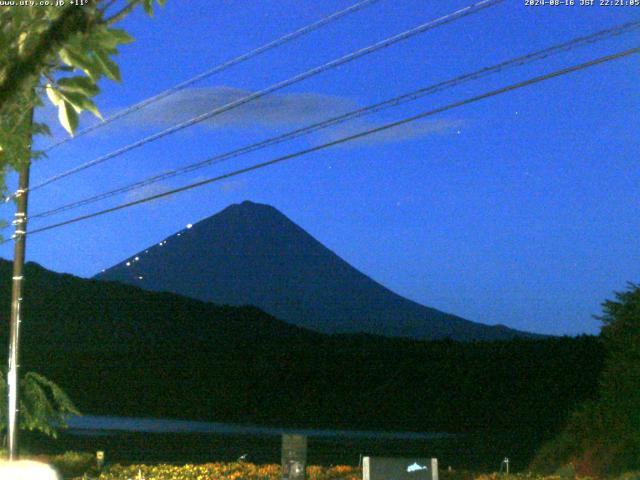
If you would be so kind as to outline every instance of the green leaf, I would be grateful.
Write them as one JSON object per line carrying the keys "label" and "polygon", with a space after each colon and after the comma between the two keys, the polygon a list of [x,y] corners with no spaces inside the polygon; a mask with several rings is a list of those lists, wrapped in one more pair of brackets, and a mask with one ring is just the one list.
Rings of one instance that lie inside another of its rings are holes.
{"label": "green leaf", "polygon": [[58,117],[61,124],[71,136],[77,128],[78,124],[78,114],[75,109],[73,105],[67,101],[60,102],[58,113]]}
{"label": "green leaf", "polygon": [[82,93],[78,92],[64,92],[62,94],[65,100],[72,105],[77,113],[79,113],[84,110],[89,111],[102,120],[103,119],[101,115],[96,106],[92,100]]}
{"label": "green leaf", "polygon": [[[110,28],[103,26],[94,31],[89,39],[90,47],[107,50],[113,53],[117,51],[116,47],[122,44],[132,43],[135,40],[125,31],[120,29]],[[83,45],[87,45],[86,41]]]}
{"label": "green leaf", "polygon": [[45,93],[46,91],[47,96],[52,104],[57,106],[60,102],[60,97],[58,92],[53,88],[51,84],[47,84],[45,88]]}
{"label": "green leaf", "polygon": [[53,105],[58,106],[63,100],[61,95],[59,91],[54,88],[51,84],[47,84],[45,87],[46,94]]}
{"label": "green leaf", "polygon": [[[66,419],[70,415],[80,415],[80,413],[65,392],[54,382],[34,372],[27,372],[20,380],[20,388],[22,392],[20,396],[20,420],[19,425],[20,429],[36,430],[55,438],[59,429],[67,427]],[[0,396],[5,397],[7,393],[6,378],[6,369],[0,369]],[[7,408],[0,409],[0,428],[6,428],[7,422]]]}
{"label": "green leaf", "polygon": [[85,97],[85,101],[83,104],[83,109],[88,111],[101,120],[105,120],[104,119],[94,102],[90,99]]}
{"label": "green leaf", "polygon": [[58,53],[62,61],[68,65],[79,69],[85,72],[92,80],[96,81],[100,78],[102,70],[95,60],[90,57],[87,52],[79,52],[70,48],[63,48]]}
{"label": "green leaf", "polygon": [[79,76],[75,76],[77,77],[63,78],[57,81],[57,83],[61,90],[65,92],[70,92],[81,93],[87,96],[93,96],[99,93],[99,89],[95,83],[90,78]]}
{"label": "green leaf", "polygon": [[143,6],[146,13],[151,17],[153,16],[153,0],[143,0]]}
{"label": "green leaf", "polygon": [[51,136],[51,132],[49,127],[47,124],[39,122],[33,122],[32,125],[32,134],[35,135],[46,135]]}
{"label": "green leaf", "polygon": [[162,7],[164,7],[166,3],[166,0],[157,0],[158,4]]}
{"label": "green leaf", "polygon": [[27,32],[22,32],[18,37],[18,53],[23,56],[25,49],[25,45],[27,37]]}
{"label": "green leaf", "polygon": [[43,158],[47,158],[47,156],[45,152],[41,150],[32,150],[31,155],[31,159],[34,160],[38,160]]}
{"label": "green leaf", "polygon": [[112,38],[114,38],[117,44],[128,44],[134,42],[134,38],[128,34],[125,30],[121,29],[109,28],[107,31]]}
{"label": "green leaf", "polygon": [[95,51],[95,57],[97,62],[106,76],[112,80],[119,82],[121,81],[120,71],[118,65],[109,57],[108,53],[100,51]]}
{"label": "green leaf", "polygon": [[[102,120],[102,117],[95,104],[81,89],[75,91],[62,89],[63,90],[56,90],[49,83],[46,87],[47,94],[53,104],[59,107],[59,115],[68,116],[66,112],[67,104],[73,107],[73,109],[77,115],[84,110],[89,111]],[[67,131],[69,131],[68,125],[65,125],[61,118],[61,122]],[[80,80],[91,80],[81,77],[76,77]],[[71,130],[75,130],[74,126]],[[62,113],[64,108],[65,112]]]}
{"label": "green leaf", "polygon": [[72,59],[72,55],[70,51],[64,48],[63,48],[58,51],[58,54],[60,58],[64,63],[70,67],[74,67],[74,60]]}

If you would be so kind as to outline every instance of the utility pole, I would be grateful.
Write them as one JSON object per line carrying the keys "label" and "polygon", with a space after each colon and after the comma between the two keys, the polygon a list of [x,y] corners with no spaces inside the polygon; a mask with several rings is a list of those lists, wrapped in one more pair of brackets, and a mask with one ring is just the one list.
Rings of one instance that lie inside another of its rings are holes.
{"label": "utility pole", "polygon": [[[16,199],[16,210],[14,222],[15,227],[14,240],[14,253],[12,283],[12,297],[10,323],[9,351],[7,380],[8,388],[8,457],[10,461],[16,460],[18,456],[18,423],[19,405],[19,332],[21,320],[21,311],[24,263],[25,259],[28,197],[30,166],[30,160],[29,156],[19,168],[19,185],[15,195]],[[29,125],[33,120],[33,112],[32,110]],[[29,145],[28,154],[30,156],[31,149]],[[29,132],[29,143],[31,143],[31,137]]]}

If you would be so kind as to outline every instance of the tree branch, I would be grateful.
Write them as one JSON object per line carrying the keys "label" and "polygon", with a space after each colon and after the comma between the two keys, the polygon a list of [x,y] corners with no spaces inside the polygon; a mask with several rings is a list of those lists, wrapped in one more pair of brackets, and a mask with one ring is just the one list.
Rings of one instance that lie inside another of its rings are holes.
{"label": "tree branch", "polygon": [[84,9],[71,4],[65,8],[61,14],[42,35],[31,54],[22,59],[17,59],[8,69],[4,79],[0,84],[0,111],[3,111],[6,105],[16,93],[21,92],[34,76],[39,76],[50,55],[67,42],[70,37],[79,32],[86,32],[91,28],[91,22],[89,16]]}
{"label": "tree branch", "polygon": [[130,2],[118,12],[112,15],[112,16],[105,20],[106,25],[111,25],[117,22],[126,16],[139,4],[140,4],[141,0],[133,0]]}

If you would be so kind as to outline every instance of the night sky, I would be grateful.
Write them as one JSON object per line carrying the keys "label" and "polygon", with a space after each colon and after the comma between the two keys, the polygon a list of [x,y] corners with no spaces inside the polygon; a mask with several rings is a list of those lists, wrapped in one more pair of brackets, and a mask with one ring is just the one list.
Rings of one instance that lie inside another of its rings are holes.
{"label": "night sky", "polygon": [[[404,297],[474,321],[551,334],[598,333],[600,303],[631,281],[640,281],[639,149],[640,105],[639,63],[636,55],[466,106],[374,137],[320,152],[172,197],[29,237],[27,258],[50,269],[88,277],[184,227],[245,199],[274,206],[351,264]],[[38,212],[249,144],[289,130],[624,22],[640,20],[640,7],[524,6],[524,0],[511,0],[428,32],[173,135],[31,193],[30,214]],[[122,85],[104,80],[97,104],[105,116],[160,92],[207,69],[356,2],[343,0],[171,1],[151,19],[139,11],[121,23],[137,40],[121,49]],[[472,3],[468,1],[383,0],[282,47],[205,80],[142,111],[56,149],[32,168],[32,184],[190,117]],[[460,86],[384,112],[176,178],[29,225],[35,228],[269,159],[603,55],[639,46],[638,31]],[[47,107],[38,112],[39,119],[55,122],[55,112]],[[10,259],[12,246],[3,244],[0,255]],[[12,209],[5,205],[3,218],[11,220]],[[36,143],[41,148],[52,141],[44,137]],[[59,127],[53,129],[57,139],[64,136]],[[86,115],[83,126],[95,121]]]}

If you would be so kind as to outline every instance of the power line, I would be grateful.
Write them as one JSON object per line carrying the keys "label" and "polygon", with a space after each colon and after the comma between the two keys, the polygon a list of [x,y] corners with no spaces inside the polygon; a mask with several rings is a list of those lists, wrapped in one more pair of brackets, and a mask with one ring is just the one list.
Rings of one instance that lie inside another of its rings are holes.
{"label": "power line", "polygon": [[152,201],[246,173],[302,156],[400,126],[440,113],[456,108],[528,86],[534,84],[621,58],[640,53],[640,48],[634,48],[599,58],[594,60],[558,70],[547,74],[523,81],[495,90],[459,101],[394,122],[390,123],[333,141],[251,166],[174,189],[117,206],[74,218],[27,232],[28,235],[39,233],[127,208]]}
{"label": "power line", "polygon": [[246,146],[213,156],[205,160],[163,173],[96,195],[42,212],[30,216],[29,220],[43,218],[97,202],[120,194],[129,192],[180,175],[215,164],[273,145],[313,132],[392,107],[416,100],[424,96],[442,91],[482,77],[543,59],[555,54],[562,53],[640,28],[640,21],[623,24],[537,51],[488,67],[469,73],[362,108],[334,117]]}
{"label": "power line", "polygon": [[364,0],[344,9],[339,11],[276,39],[248,52],[233,58],[174,86],[138,103],[113,114],[97,124],[86,128],[75,133],[74,137],[67,137],[46,147],[43,151],[47,152],[74,139],[102,128],[115,121],[169,96],[195,83],[266,52],[323,27],[328,24],[350,14],[363,9],[380,0]]}
{"label": "power line", "polygon": [[30,188],[31,191],[41,188],[51,183],[109,160],[149,143],[223,113],[311,77],[342,65],[435,28],[475,13],[504,1],[505,0],[483,0],[476,3],[388,38],[292,77],[272,85],[264,89],[231,102],[161,131],[93,160],[54,176]]}

